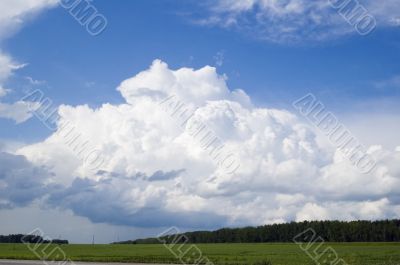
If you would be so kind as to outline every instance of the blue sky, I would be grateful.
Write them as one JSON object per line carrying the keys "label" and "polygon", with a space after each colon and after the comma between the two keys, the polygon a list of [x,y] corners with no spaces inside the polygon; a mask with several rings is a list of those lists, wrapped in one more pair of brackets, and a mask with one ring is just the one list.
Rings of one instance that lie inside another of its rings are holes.
{"label": "blue sky", "polygon": [[[267,104],[280,107],[287,106],[295,99],[308,92],[313,92],[323,99],[327,100],[326,104],[337,111],[352,110],[355,104],[365,101],[378,102],[389,98],[396,103],[399,96],[398,84],[378,89],[376,83],[386,81],[400,74],[399,65],[400,33],[398,28],[383,28],[366,37],[354,34],[323,42],[309,41],[302,43],[272,43],[241,34],[234,30],[227,30],[209,26],[203,27],[191,22],[186,13],[199,9],[195,2],[171,1],[143,1],[125,2],[113,5],[99,0],[96,6],[110,20],[107,28],[100,36],[92,37],[70,15],[67,11],[60,7],[44,13],[24,27],[18,34],[4,43],[2,49],[21,62],[29,62],[29,66],[22,69],[8,82],[9,86],[27,86],[25,76],[47,82],[40,87],[58,104],[88,104],[95,107],[107,102],[118,103],[123,101],[115,89],[121,81],[139,71],[157,58],[164,60],[173,68],[188,67],[198,68],[207,65],[216,66],[219,72],[227,75],[230,87],[244,89],[259,105]],[[2,132],[0,138],[12,139],[17,134],[19,139],[38,139],[47,134],[35,120],[19,126],[13,126],[12,122],[1,120],[2,124],[10,129]],[[216,57],[220,53],[223,57],[223,63],[220,67],[216,65]],[[9,99],[17,99],[21,94],[16,91]],[[19,135],[24,130],[31,130],[28,135]],[[338,100],[331,101],[332,96]]]}
{"label": "blue sky", "polygon": [[[185,75],[173,71],[184,68],[202,69],[208,65],[216,68],[216,72],[188,73],[189,87],[185,89],[180,81],[171,88],[192,106],[192,100],[210,116],[218,110],[211,111],[206,100],[235,101],[230,93],[241,88],[251,100],[251,106],[247,106],[243,113],[252,112],[251,118],[257,116],[257,108],[286,110],[296,116],[291,103],[308,93],[313,93],[327,108],[338,116],[366,146],[379,145],[383,148],[378,158],[391,174],[393,188],[398,184],[398,170],[390,167],[398,155],[385,153],[394,151],[400,144],[396,131],[400,117],[400,33],[398,13],[400,5],[391,0],[383,1],[379,10],[373,1],[360,1],[377,20],[377,29],[365,36],[360,35],[331,7],[318,8],[312,4],[298,0],[270,2],[266,1],[238,1],[234,4],[228,0],[198,3],[194,1],[93,1],[93,5],[107,18],[108,25],[100,35],[92,36],[63,8],[56,5],[55,0],[31,0],[32,6],[21,7],[20,13],[0,15],[4,29],[0,31],[0,51],[13,61],[7,66],[27,64],[0,78],[0,86],[9,90],[1,99],[1,103],[12,104],[33,89],[39,89],[59,107],[63,118],[72,120],[92,139],[96,139],[96,128],[108,140],[98,143],[107,157],[108,151],[116,160],[106,166],[105,172],[119,176],[134,177],[141,187],[159,195],[151,199],[148,194],[135,195],[133,201],[144,201],[135,208],[137,221],[128,221],[133,210],[124,204],[127,197],[119,198],[109,186],[121,186],[103,179],[96,172],[86,176],[66,150],[66,155],[53,145],[57,137],[33,116],[17,124],[13,119],[0,118],[0,139],[4,153],[23,156],[24,168],[36,167],[49,169],[48,178],[56,184],[65,186],[52,192],[49,187],[43,188],[44,197],[32,196],[32,202],[19,204],[8,198],[0,198],[8,202],[7,207],[0,207],[0,215],[15,218],[27,212],[35,212],[39,223],[41,215],[68,216],[71,227],[81,225],[92,231],[102,231],[105,225],[116,233],[102,235],[103,242],[113,241],[115,234],[136,230],[128,236],[152,235],[163,228],[159,223],[150,228],[141,224],[148,218],[158,218],[171,225],[176,218],[196,219],[201,213],[214,223],[203,226],[197,222],[179,223],[182,229],[216,228],[221,226],[252,225],[282,221],[329,218],[343,219],[393,217],[400,213],[396,195],[378,175],[376,182],[383,187],[373,197],[349,198],[354,189],[363,184],[356,172],[350,189],[337,200],[344,204],[334,204],[335,199],[326,198],[316,201],[321,191],[315,191],[310,197],[279,182],[262,191],[256,189],[257,185],[239,188],[241,182],[233,178],[230,183],[238,183],[235,188],[214,188],[203,186],[193,179],[214,176],[216,171],[203,171],[197,160],[191,161],[197,152],[185,151],[179,146],[164,146],[173,153],[182,152],[177,161],[166,161],[154,157],[155,166],[148,166],[143,161],[162,152],[158,150],[147,151],[135,158],[136,142],[132,144],[132,154],[126,151],[119,139],[138,138],[138,142],[150,144],[153,131],[146,126],[141,129],[134,129],[147,122],[138,118],[138,106],[147,107],[146,95],[131,98],[141,84],[159,92],[157,81],[172,73],[185,81]],[[303,161],[310,169],[303,172],[314,172],[316,178],[332,171],[337,162],[334,149],[312,130],[317,136],[311,140],[298,131],[298,125],[288,124],[282,113],[273,118],[278,125],[271,125],[277,138],[284,142],[295,134],[296,144],[307,142],[315,149],[313,154],[323,153],[324,159],[314,158]],[[233,148],[246,141],[241,130],[231,132],[229,123],[221,115],[220,120],[212,118],[207,121],[221,139]],[[251,223],[252,213],[227,214],[205,207],[220,200],[228,205],[230,201],[257,211],[272,209],[276,216],[264,216]],[[121,216],[114,220],[99,214],[94,205],[78,206],[77,198],[85,198],[83,190],[92,188],[97,201],[121,200],[121,204],[110,205],[110,213]],[[161,188],[172,184],[173,180],[183,186],[196,183],[197,190],[187,189],[180,199],[175,218],[171,217],[170,205],[161,206],[154,202],[159,200],[171,203],[175,197]],[[285,150],[276,143],[263,153],[254,149],[247,152],[255,157],[273,154],[283,167],[297,156],[303,157],[300,152],[286,156]],[[182,170],[184,176],[174,176],[168,184],[147,184],[136,178]],[[242,158],[242,179],[256,179],[261,169],[255,169]],[[134,131],[116,136],[120,122],[108,107],[103,107],[107,102],[110,108],[124,114],[123,123]],[[260,205],[261,199],[269,199],[290,209],[284,213],[274,210],[272,205]],[[218,92],[204,96],[200,90],[210,86],[218,88]],[[17,224],[8,231],[29,230],[29,224]],[[359,212],[337,213],[339,207],[358,208]],[[60,160],[72,161],[70,172],[60,165]],[[76,242],[85,242],[85,238],[77,233],[71,235]],[[143,71],[150,76],[144,81],[134,76]],[[282,179],[293,181],[298,175],[288,173]],[[203,206],[194,212],[187,208],[192,203]],[[252,128],[254,138],[258,135],[249,117],[247,128]],[[175,143],[187,138],[179,135],[172,136]],[[99,191],[107,190],[109,196],[100,197]],[[282,173],[264,168],[272,176]],[[175,132],[176,128],[168,127],[165,134]],[[310,21],[314,13],[323,18]],[[294,31],[282,31],[283,27],[294,27]],[[169,65],[153,63],[157,58]],[[246,99],[241,98],[238,102],[244,107]],[[154,118],[151,110],[142,112]],[[58,233],[54,225],[49,233]],[[293,165],[286,165],[290,169],[300,170]],[[124,103],[133,109],[126,112]],[[176,92],[175,87],[182,87],[182,92]],[[196,97],[185,98],[189,92]],[[62,181],[52,180],[59,175]],[[87,127],[93,120],[94,128]],[[133,80],[122,85],[123,80]],[[181,199],[188,199],[187,206]],[[238,196],[228,195],[236,191]],[[156,133],[160,139],[165,135]],[[225,178],[216,186],[224,184]],[[24,23],[15,23],[18,18]],[[59,160],[52,160],[55,154]]]}

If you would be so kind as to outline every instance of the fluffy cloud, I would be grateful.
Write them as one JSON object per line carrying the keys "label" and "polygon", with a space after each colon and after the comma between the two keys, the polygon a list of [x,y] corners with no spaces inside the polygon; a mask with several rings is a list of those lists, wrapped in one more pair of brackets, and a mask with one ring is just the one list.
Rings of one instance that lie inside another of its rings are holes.
{"label": "fluffy cloud", "polygon": [[[220,26],[224,28],[233,28],[241,31],[247,34],[252,34],[262,39],[275,42],[296,42],[306,40],[323,40],[338,37],[355,31],[354,27],[348,24],[336,11],[327,0],[316,0],[312,1],[302,0],[219,0],[217,1],[210,1],[208,5],[209,14],[206,17],[195,21],[200,24]],[[398,15],[400,8],[396,0],[375,1],[371,0],[365,0],[363,1],[354,1],[351,3],[359,3],[365,7],[375,18],[379,26],[394,26],[399,25],[400,19]],[[330,1],[333,3],[338,2],[343,3],[343,1]]]}
{"label": "fluffy cloud", "polygon": [[37,167],[33,165],[23,156],[10,154],[5,152],[0,152],[0,208],[12,208],[17,206],[20,207],[28,205],[37,199],[41,198],[54,188],[49,186],[45,183],[51,174],[45,167]]}
{"label": "fluffy cloud", "polygon": [[[155,60],[150,68],[122,82],[118,88],[127,103],[117,105],[105,104],[95,110],[85,105],[75,107],[64,105],[59,107],[58,130],[45,141],[20,148],[17,153],[23,155],[36,165],[48,167],[56,174],[48,176],[47,182],[65,186],[51,191],[43,202],[59,209],[70,209],[77,215],[86,217],[95,222],[144,227],[173,225],[196,229],[218,227],[228,225],[244,225],[310,219],[372,219],[398,216],[400,200],[400,148],[390,151],[374,145],[368,150],[378,163],[377,169],[368,175],[363,174],[338,152],[320,145],[312,128],[302,122],[290,111],[255,107],[243,90],[228,90],[225,76],[217,74],[215,68],[207,67],[196,70],[188,68],[172,70],[163,62]],[[70,124],[79,135],[99,151],[104,160],[100,168],[88,169],[77,154],[78,146],[71,147],[62,125]],[[234,172],[221,171],[221,165],[201,143],[206,137],[206,132],[212,132],[224,146],[241,164]],[[208,130],[193,132],[196,124],[204,125]],[[188,119],[183,124],[181,118],[186,115]]]}

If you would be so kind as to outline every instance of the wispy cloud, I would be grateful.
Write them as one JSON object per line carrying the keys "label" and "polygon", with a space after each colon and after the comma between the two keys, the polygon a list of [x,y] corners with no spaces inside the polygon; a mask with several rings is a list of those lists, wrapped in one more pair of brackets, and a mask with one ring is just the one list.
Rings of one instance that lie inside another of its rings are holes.
{"label": "wispy cloud", "polygon": [[385,80],[382,80],[374,83],[375,87],[379,89],[400,89],[400,74],[391,77]]}
{"label": "wispy cloud", "polygon": [[[59,2],[56,0],[2,0],[0,3],[0,44],[5,39],[9,37],[19,29],[23,24],[27,20],[32,16],[37,14],[44,9],[53,7]],[[6,54],[2,51],[0,45],[0,97],[4,97],[12,89],[5,89],[4,84],[16,70],[20,69],[26,66],[27,64],[17,63],[11,56]],[[28,108],[28,104],[21,101],[9,103],[0,102],[0,118],[12,119],[19,123],[24,122],[32,116]],[[32,85],[38,85],[42,83],[42,81],[35,80],[31,77],[25,77]]]}
{"label": "wispy cloud", "polygon": [[2,87],[0,87],[0,98],[5,96],[5,94],[6,96],[9,91],[10,93],[10,90],[8,89],[6,89]]}
{"label": "wispy cloud", "polygon": [[24,78],[30,83],[30,84],[35,86],[40,85],[42,85],[46,83],[46,81],[42,80],[38,80],[31,78],[33,77],[28,76]]}
{"label": "wispy cloud", "polygon": [[[237,30],[245,34],[248,34],[267,41],[276,42],[292,43],[304,41],[321,41],[335,38],[349,34],[354,33],[355,29],[344,20],[333,7],[330,2],[336,2],[338,1],[320,0],[309,1],[305,0],[219,0],[207,2],[206,14],[202,17],[195,20],[195,24],[217,26],[224,28]],[[393,0],[379,1],[368,0],[360,1],[354,0],[353,5],[361,5],[376,18],[379,27],[394,26],[398,25],[400,20],[399,12],[400,8],[397,1]]]}
{"label": "wispy cloud", "polygon": [[27,20],[32,16],[37,14],[44,9],[48,8],[53,7],[58,3],[58,0],[2,0],[0,3],[0,41],[10,36],[16,32],[24,23]]}
{"label": "wispy cloud", "polygon": [[224,63],[225,56],[225,52],[223,51],[219,51],[219,53],[218,51],[214,57],[215,63],[216,66],[221,67]]}

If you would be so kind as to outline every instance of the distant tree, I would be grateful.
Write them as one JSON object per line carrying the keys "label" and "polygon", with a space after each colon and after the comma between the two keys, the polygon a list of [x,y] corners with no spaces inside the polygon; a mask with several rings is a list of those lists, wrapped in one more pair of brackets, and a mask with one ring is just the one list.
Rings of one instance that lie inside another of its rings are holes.
{"label": "distant tree", "polygon": [[65,244],[69,244],[68,240],[54,240],[50,241],[48,240],[44,240],[41,236],[33,235],[13,234],[5,236],[6,235],[0,235],[0,243],[46,243]]}
{"label": "distant tree", "polygon": [[[225,228],[214,231],[197,231],[184,233],[189,240],[189,243],[244,243],[273,242],[292,242],[294,237],[307,229],[311,228],[326,241],[331,242],[391,242],[400,241],[400,220],[383,220],[381,221],[352,221],[348,222],[340,221],[314,221],[294,222],[279,224],[266,225],[255,227],[233,228]],[[121,242],[118,243],[127,244],[156,244],[161,242],[154,238],[148,238]],[[163,237],[167,242],[175,237]]]}

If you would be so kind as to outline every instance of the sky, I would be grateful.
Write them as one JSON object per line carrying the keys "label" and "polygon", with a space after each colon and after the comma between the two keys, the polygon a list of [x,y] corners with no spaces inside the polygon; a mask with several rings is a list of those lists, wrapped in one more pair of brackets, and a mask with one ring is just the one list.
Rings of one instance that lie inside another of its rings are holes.
{"label": "sky", "polygon": [[[364,12],[362,17],[346,16],[343,1],[325,0],[225,0],[205,1],[161,0],[116,1],[96,0],[0,0],[0,234],[27,233],[39,227],[51,238],[65,238],[77,243],[90,243],[94,234],[98,243],[154,236],[173,225],[185,231],[309,220],[373,220],[399,217],[400,213],[400,105],[400,4],[395,0],[349,2]],[[366,173],[342,147],[332,139],[333,124],[323,127],[309,107],[317,102],[324,106],[323,114],[331,113],[336,125],[342,125],[362,148],[362,154],[373,162],[374,168]],[[75,7],[80,5],[95,10],[91,17],[80,17]],[[96,15],[101,24],[97,30],[89,25]],[[361,18],[369,19],[370,23],[363,28]]]}

